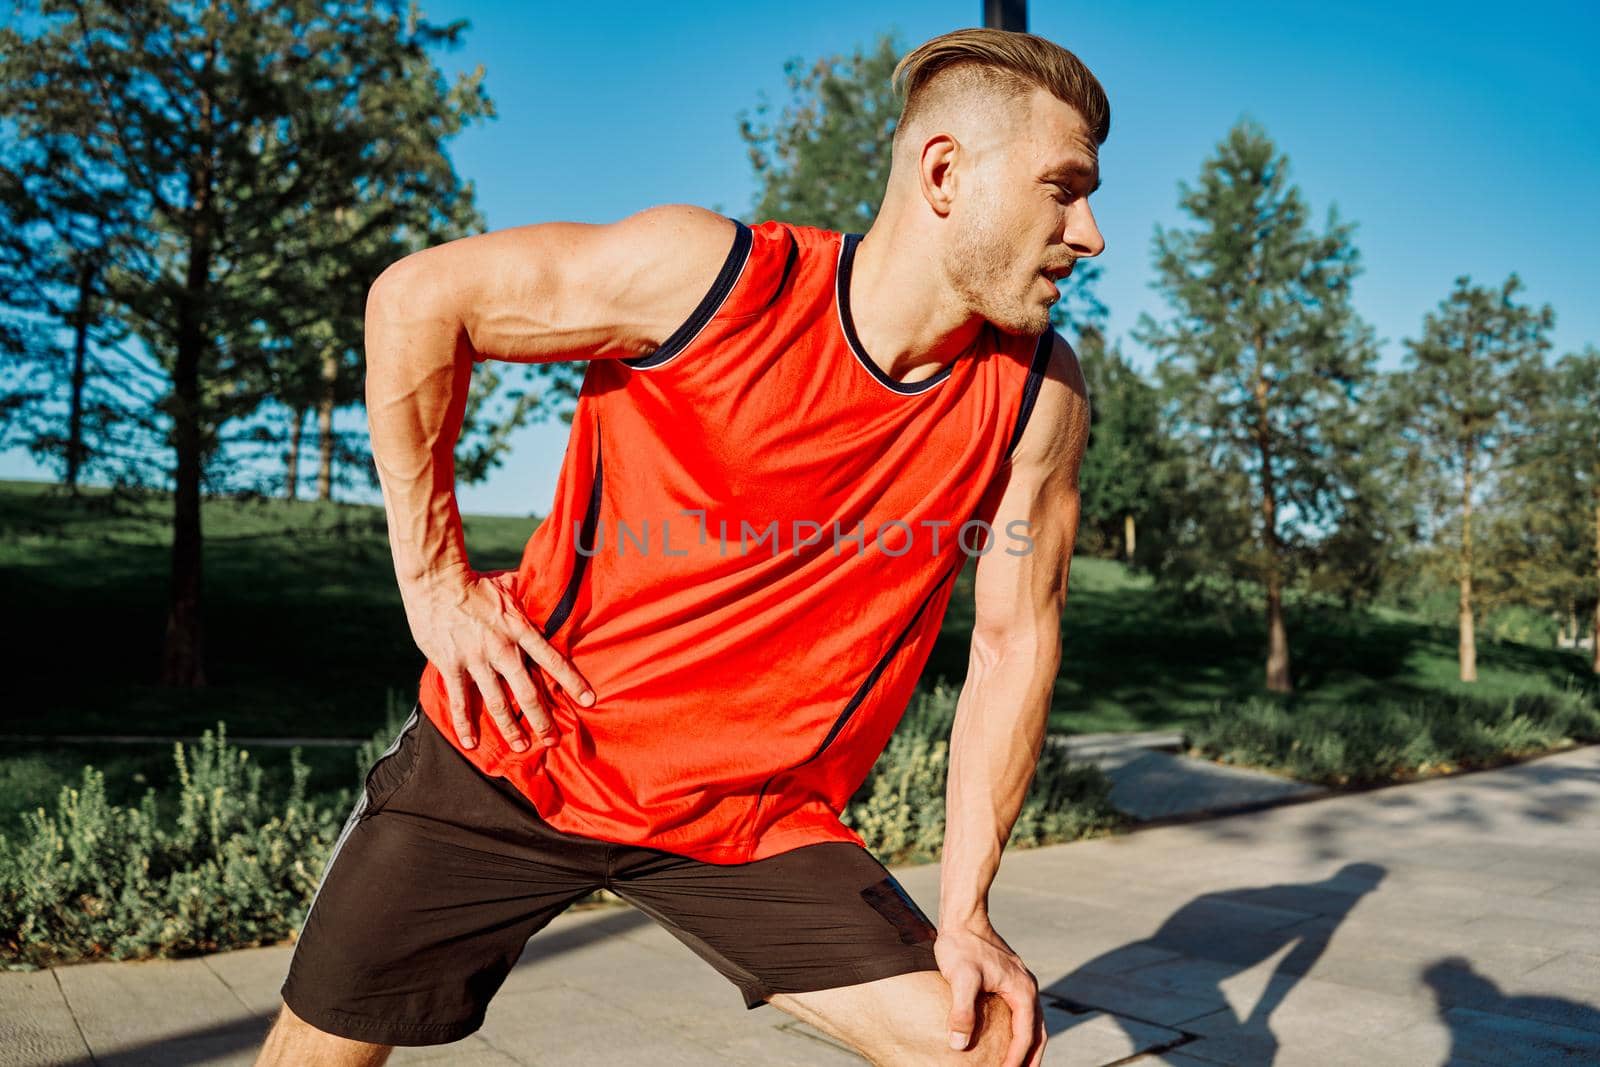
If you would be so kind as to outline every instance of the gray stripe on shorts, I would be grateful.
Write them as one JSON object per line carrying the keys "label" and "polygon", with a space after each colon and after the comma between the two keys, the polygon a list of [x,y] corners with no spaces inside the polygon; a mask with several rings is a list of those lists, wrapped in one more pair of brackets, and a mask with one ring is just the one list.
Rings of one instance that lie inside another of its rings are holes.
{"label": "gray stripe on shorts", "polygon": [[367,778],[382,760],[392,755],[397,751],[406,735],[419,722],[420,701],[414,708],[392,742],[379,756],[363,777],[356,802],[341,830],[328,857],[311,900],[296,936],[297,943],[303,934],[311,913],[339,853],[367,806]]}

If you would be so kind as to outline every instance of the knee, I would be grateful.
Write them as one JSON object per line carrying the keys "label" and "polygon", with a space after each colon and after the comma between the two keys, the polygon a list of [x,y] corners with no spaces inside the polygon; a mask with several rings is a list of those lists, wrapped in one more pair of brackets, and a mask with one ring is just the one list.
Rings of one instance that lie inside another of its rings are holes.
{"label": "knee", "polygon": [[328,1033],[319,1029],[297,1015],[284,1002],[256,1060],[255,1067],[382,1067],[392,1050],[391,1046],[367,1043]]}
{"label": "knee", "polygon": [[1005,1001],[996,994],[986,993],[980,996],[977,1006],[977,1025],[966,1052],[960,1055],[960,1062],[967,1067],[999,1067],[1003,1064],[1012,1039],[1012,1013]]}

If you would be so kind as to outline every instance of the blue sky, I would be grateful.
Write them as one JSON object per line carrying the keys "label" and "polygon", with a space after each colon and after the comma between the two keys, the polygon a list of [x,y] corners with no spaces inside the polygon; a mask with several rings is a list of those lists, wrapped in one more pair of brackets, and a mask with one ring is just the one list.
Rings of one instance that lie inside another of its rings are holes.
{"label": "blue sky", "polygon": [[[1152,360],[1125,336],[1142,311],[1164,311],[1149,283],[1152,228],[1181,223],[1176,184],[1193,178],[1216,142],[1243,115],[1259,121],[1291,158],[1291,172],[1320,218],[1330,204],[1354,222],[1366,269],[1356,288],[1356,304],[1384,340],[1382,366],[1398,366],[1402,345],[1461,273],[1494,284],[1515,270],[1528,285],[1527,298],[1554,305],[1556,354],[1600,341],[1600,207],[1600,81],[1592,62],[1600,8],[1583,4],[1205,3],[1073,4],[1034,1],[1029,28],[1078,52],[1105,84],[1113,109],[1112,134],[1101,154],[1103,185],[1093,202],[1107,240],[1101,293],[1125,352],[1144,370]],[[894,2],[571,4],[435,0],[422,8],[434,21],[471,20],[463,47],[438,59],[448,71],[483,65],[500,116],[453,142],[458,170],[473,181],[492,229],[555,219],[605,222],[664,201],[696,203],[748,218],[755,188],[736,120],[766,93],[781,100],[785,59],[845,51],[894,30],[903,46],[981,20],[981,0]],[[484,485],[459,491],[465,511],[523,515],[547,510],[567,431],[558,424],[522,432],[509,459]],[[26,456],[0,456],[0,477],[35,474]]]}

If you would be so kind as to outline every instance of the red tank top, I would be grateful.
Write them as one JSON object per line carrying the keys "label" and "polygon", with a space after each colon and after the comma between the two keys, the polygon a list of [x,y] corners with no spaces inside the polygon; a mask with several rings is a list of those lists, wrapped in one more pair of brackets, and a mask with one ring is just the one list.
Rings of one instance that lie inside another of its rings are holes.
{"label": "red tank top", "polygon": [[[515,586],[528,617],[594,686],[596,704],[583,709],[539,668],[532,668],[562,737],[554,749],[510,750],[468,686],[481,740],[462,755],[487,774],[505,777],[557,829],[604,840],[646,846],[715,863],[747,862],[818,841],[862,841],[838,818],[899,723],[938,633],[956,576],[970,553],[1025,550],[1022,531],[986,530],[1001,488],[997,473],[1017,442],[1039,386],[1052,336],[1009,336],[985,324],[973,349],[930,378],[907,384],[889,378],[863,353],[847,297],[856,236],[769,221],[753,228],[735,221],[735,242],[715,283],[691,318],[651,355],[588,363],[552,509],[526,546]],[[432,720],[457,747],[441,676],[431,662],[422,675],[419,701]]]}

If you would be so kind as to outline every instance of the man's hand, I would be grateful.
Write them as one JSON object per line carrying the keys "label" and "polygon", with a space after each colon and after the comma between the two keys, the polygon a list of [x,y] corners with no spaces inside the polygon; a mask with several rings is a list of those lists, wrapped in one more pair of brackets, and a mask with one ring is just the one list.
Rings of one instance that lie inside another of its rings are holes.
{"label": "man's hand", "polygon": [[544,745],[553,747],[559,739],[553,722],[538,694],[538,684],[523,656],[530,658],[585,707],[594,704],[594,694],[569,660],[557,653],[526,617],[512,590],[514,570],[485,573],[462,571],[452,575],[401,585],[402,598],[416,644],[441,673],[447,693],[453,726],[464,747],[473,748],[478,741],[467,714],[467,684],[476,684],[484,707],[512,748],[520,753],[528,748],[527,738],[512,717],[502,680]]}
{"label": "man's hand", "polygon": [[1042,1064],[1045,1041],[1043,1014],[1038,1001],[1037,980],[1016,954],[986,921],[967,926],[940,929],[934,944],[936,960],[952,991],[952,1005],[948,1022],[950,1047],[960,1050],[968,1047],[976,1024],[978,998],[985,993],[998,994],[1010,1009],[1012,1036],[1003,1067],[1038,1067]]}

